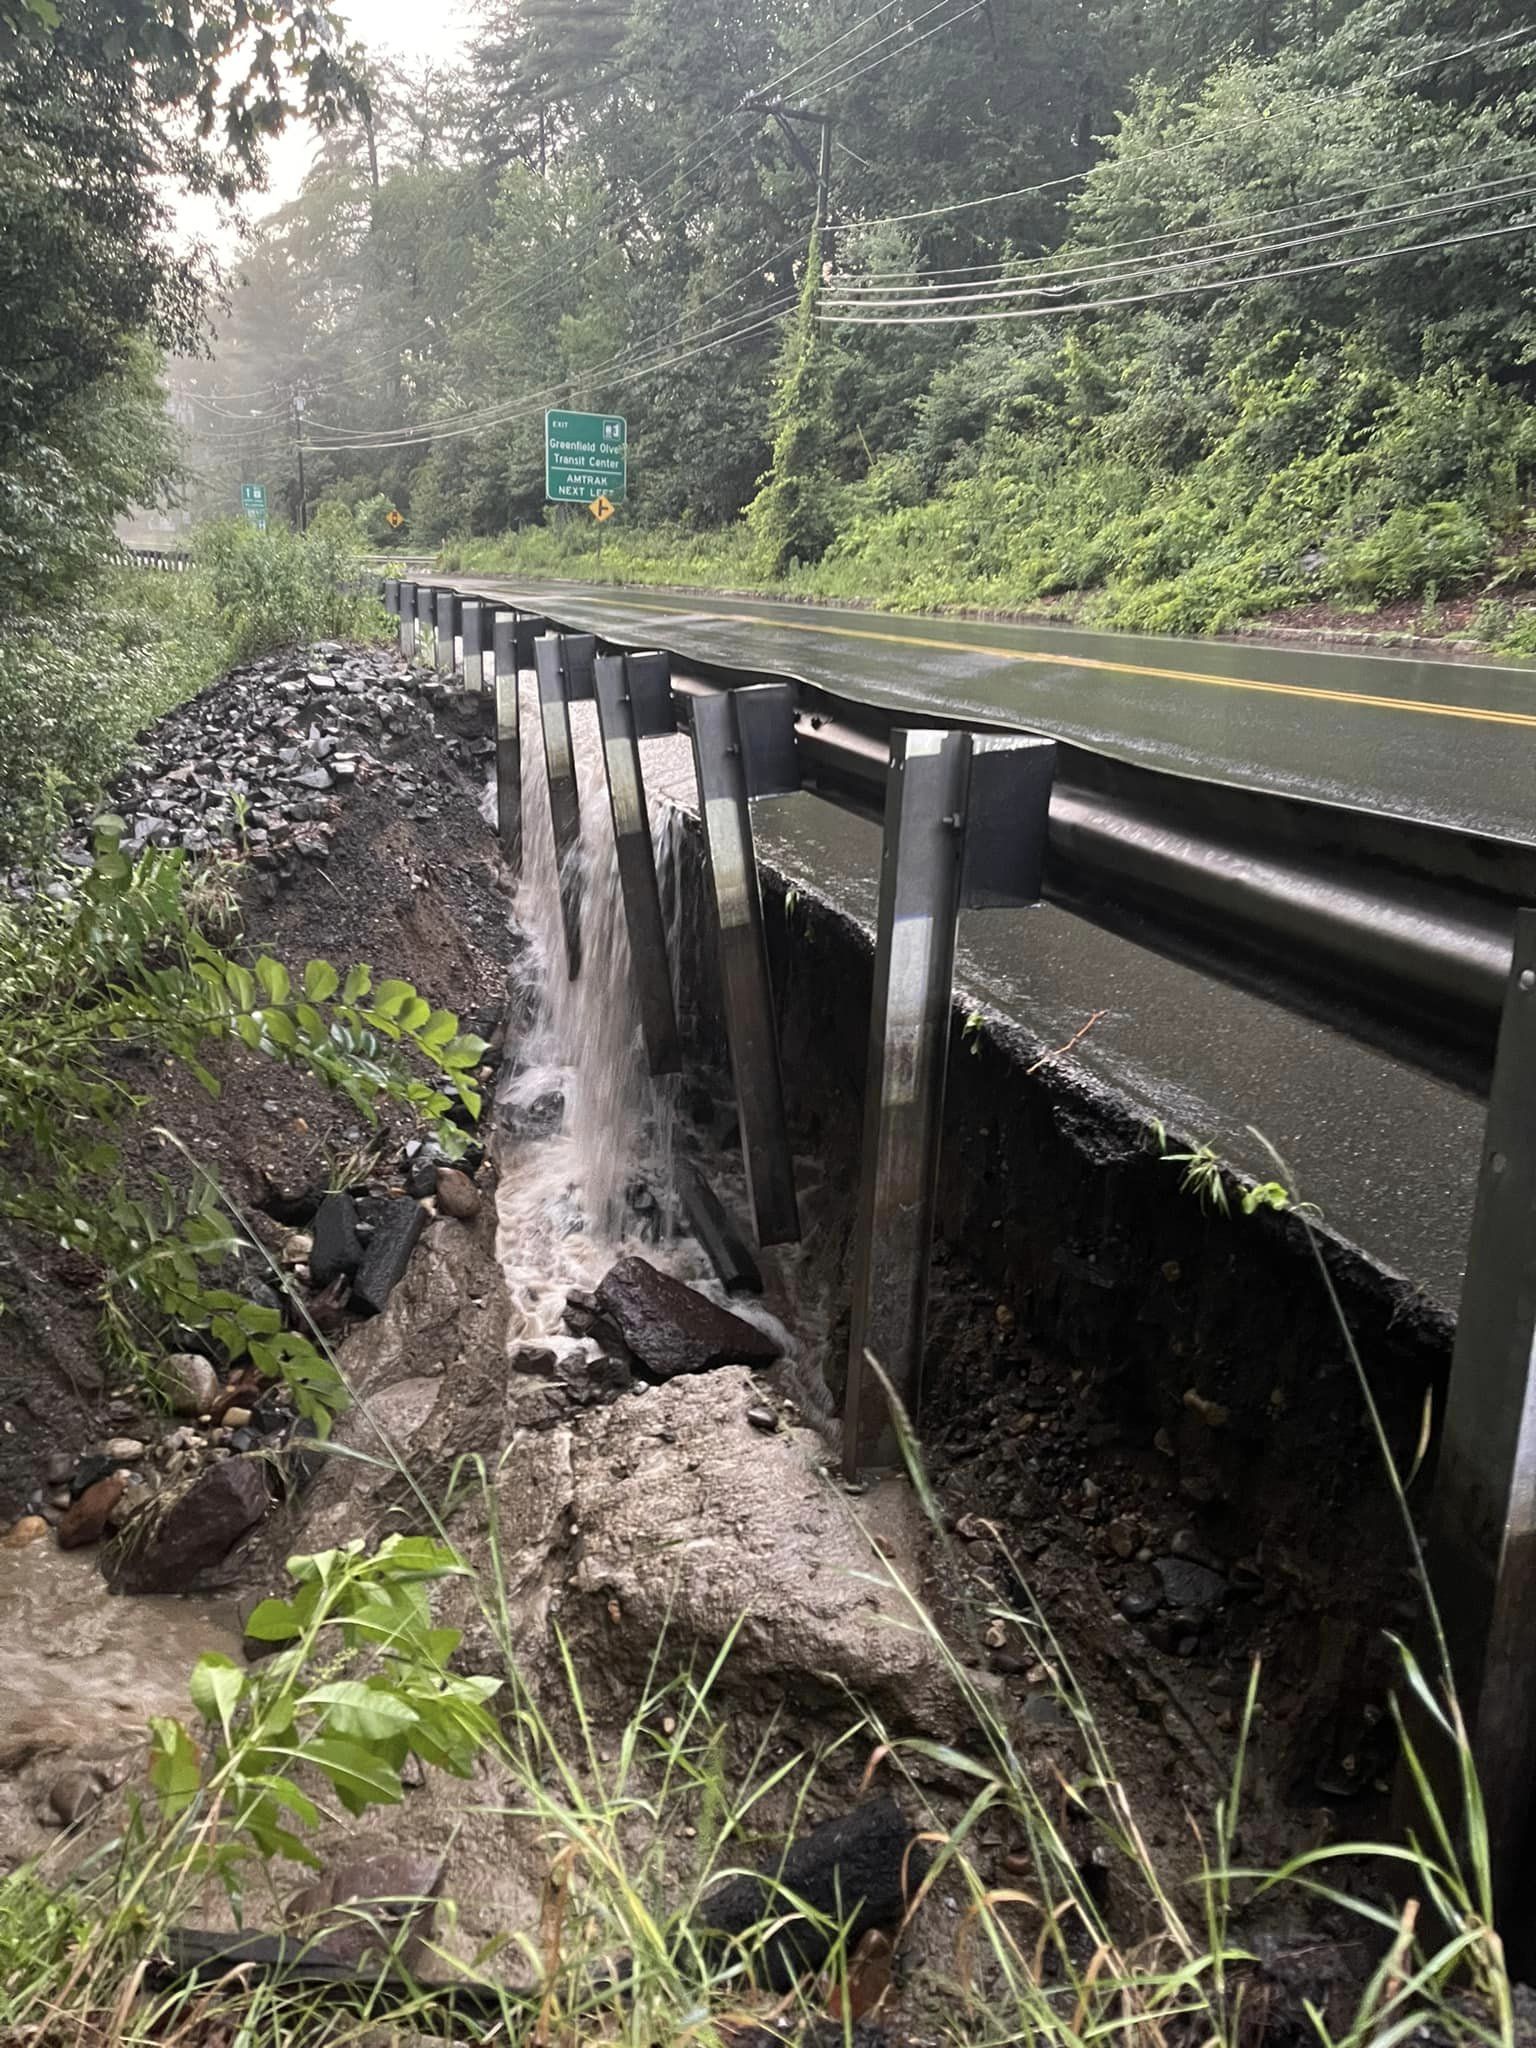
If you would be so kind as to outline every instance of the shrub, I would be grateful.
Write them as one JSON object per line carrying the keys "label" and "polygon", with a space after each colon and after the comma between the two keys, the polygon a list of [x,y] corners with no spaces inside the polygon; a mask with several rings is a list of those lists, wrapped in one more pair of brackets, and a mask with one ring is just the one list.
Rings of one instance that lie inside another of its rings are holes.
{"label": "shrub", "polygon": [[198,578],[225,641],[228,661],[239,661],[283,645],[326,639],[385,639],[388,632],[385,614],[375,598],[357,591],[360,547],[355,522],[343,506],[322,506],[307,537],[282,528],[262,532],[241,521],[225,521],[202,529],[193,546]]}

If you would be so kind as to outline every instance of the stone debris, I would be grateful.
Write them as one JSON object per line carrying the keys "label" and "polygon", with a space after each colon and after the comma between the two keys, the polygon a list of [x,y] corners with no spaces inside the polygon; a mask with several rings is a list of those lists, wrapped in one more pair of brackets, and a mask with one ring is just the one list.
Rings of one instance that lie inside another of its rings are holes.
{"label": "stone debris", "polygon": [[339,1279],[352,1280],[363,1261],[364,1249],[358,1230],[358,1210],[352,1194],[343,1192],[326,1195],[316,1214],[308,1262],[311,1281],[317,1289],[326,1289]]}
{"label": "stone debris", "polygon": [[459,1220],[471,1221],[480,1211],[482,1198],[479,1190],[467,1175],[453,1167],[438,1167],[435,1179],[435,1192],[437,1205],[440,1211]]}
{"label": "stone debris", "polygon": [[59,1547],[66,1550],[83,1547],[98,1542],[106,1532],[109,1517],[127,1489],[126,1474],[118,1472],[97,1480],[76,1498],[59,1523],[57,1533]]}
{"label": "stone debris", "polygon": [[635,1255],[618,1260],[602,1280],[591,1302],[597,1319],[591,1334],[602,1336],[606,1324],[628,1350],[642,1374],[657,1383],[727,1365],[766,1366],[780,1356],[780,1345],[763,1331]]}
{"label": "stone debris", "polygon": [[403,1275],[426,1223],[426,1214],[417,1201],[409,1198],[369,1201],[364,1218],[374,1226],[352,1289],[351,1306],[365,1316],[380,1313]]}
{"label": "stone debris", "polygon": [[169,1506],[154,1499],[116,1535],[106,1569],[119,1590],[135,1593],[181,1591],[199,1573],[222,1561],[235,1543],[264,1517],[272,1501],[263,1460],[237,1456],[205,1468]]}
{"label": "stone debris", "polygon": [[160,1363],[159,1382],[174,1415],[195,1416],[209,1413],[220,1393],[220,1381],[211,1363],[198,1353],[185,1352],[170,1355]]}

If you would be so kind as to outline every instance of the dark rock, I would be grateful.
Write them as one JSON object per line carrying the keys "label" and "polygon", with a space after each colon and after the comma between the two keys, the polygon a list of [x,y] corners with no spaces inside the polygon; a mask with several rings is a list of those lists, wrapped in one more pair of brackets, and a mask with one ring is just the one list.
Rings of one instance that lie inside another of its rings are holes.
{"label": "dark rock", "polygon": [[480,1192],[468,1175],[452,1167],[438,1167],[435,1178],[435,1194],[439,1210],[459,1220],[471,1221],[479,1212],[482,1200]]}
{"label": "dark rock", "polygon": [[425,1213],[416,1201],[408,1198],[370,1205],[374,1230],[352,1288],[351,1305],[365,1315],[382,1311],[393,1288],[403,1276],[425,1224]]}
{"label": "dark rock", "polygon": [[416,1199],[426,1199],[435,1195],[437,1174],[440,1165],[444,1164],[442,1153],[434,1140],[428,1139],[412,1145],[407,1151],[405,1177],[406,1192]]}
{"label": "dark rock", "polygon": [[355,1201],[349,1193],[328,1194],[321,1203],[314,1219],[312,1244],[308,1262],[312,1282],[319,1290],[327,1287],[340,1277],[351,1279],[358,1271],[364,1256],[363,1246],[358,1234],[358,1214]]}
{"label": "dark rock", "polygon": [[1118,1603],[1121,1613],[1131,1620],[1143,1620],[1156,1612],[1161,1604],[1161,1597],[1156,1591],[1134,1590],[1123,1592]]}
{"label": "dark rock", "polygon": [[74,1549],[98,1542],[106,1532],[109,1517],[124,1493],[127,1483],[126,1474],[115,1472],[97,1480],[75,1498],[58,1525],[57,1538],[60,1549]]}
{"label": "dark rock", "polygon": [[759,1329],[636,1256],[621,1258],[604,1277],[595,1295],[597,1309],[617,1327],[642,1373],[659,1382],[729,1364],[764,1366],[779,1356],[779,1346]]}
{"label": "dark rock", "polygon": [[288,1900],[284,1916],[290,1926],[307,1926],[325,1954],[357,1964],[393,1954],[404,1968],[416,1968],[421,1944],[429,1930],[443,1874],[443,1856],[406,1850],[358,1858],[325,1871]]}
{"label": "dark rock", "polygon": [[1170,1606],[1198,1614],[1208,1612],[1224,1603],[1228,1590],[1226,1582],[1220,1573],[1189,1558],[1163,1557],[1154,1560],[1152,1568],[1157,1575],[1166,1601]]}
{"label": "dark rock", "polygon": [[779,1419],[775,1410],[766,1404],[755,1404],[747,1409],[746,1419],[753,1428],[765,1434],[772,1434],[777,1432],[779,1425]]}
{"label": "dark rock", "polygon": [[552,1379],[557,1376],[558,1368],[557,1353],[547,1348],[522,1344],[511,1353],[508,1361],[511,1371],[545,1379]]}
{"label": "dark rock", "polygon": [[244,1534],[264,1518],[271,1498],[262,1461],[235,1456],[206,1468],[173,1505],[158,1514],[153,1507],[127,1527],[115,1545],[108,1571],[120,1590],[135,1593],[180,1591],[199,1573],[218,1563]]}
{"label": "dark rock", "polygon": [[[707,1950],[721,1952],[753,1930],[786,1915],[761,1952],[759,1981],[778,1992],[788,1990],[799,1978],[822,1968],[845,1927],[849,1952],[869,1930],[899,1927],[928,1869],[928,1857],[893,1798],[871,1801],[817,1827],[751,1876],[735,1877],[708,1893],[696,1912]],[[819,1916],[813,1921],[791,1912],[791,1897]]]}
{"label": "dark rock", "polygon": [[77,1500],[100,1481],[111,1475],[117,1468],[115,1461],[108,1457],[97,1454],[82,1456],[73,1467],[69,1481],[69,1490],[73,1500]]}
{"label": "dark rock", "polygon": [[68,1482],[75,1468],[76,1462],[75,1456],[67,1451],[51,1454],[44,1465],[44,1477],[49,1486],[61,1486]]}

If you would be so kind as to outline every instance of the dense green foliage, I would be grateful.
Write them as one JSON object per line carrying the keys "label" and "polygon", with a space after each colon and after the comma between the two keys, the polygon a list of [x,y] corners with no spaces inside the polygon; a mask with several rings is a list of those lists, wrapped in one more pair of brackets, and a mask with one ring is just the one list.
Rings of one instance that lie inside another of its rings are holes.
{"label": "dense green foliage", "polygon": [[[469,65],[420,93],[376,77],[368,124],[336,130],[301,197],[263,228],[214,367],[185,365],[178,384],[198,405],[197,457],[218,503],[251,472],[294,494],[292,400],[303,397],[309,493],[365,508],[372,531],[396,502],[415,545],[510,536],[502,552],[528,566],[590,557],[596,540],[580,508],[544,512],[541,411],[550,402],[625,410],[630,420],[631,500],[604,542],[604,571],[750,581],[906,603],[1063,604],[1116,624],[1199,630],[1278,604],[1424,602],[1490,583],[1520,594],[1536,451],[1532,408],[1536,43],[1513,6],[1367,0],[1319,8],[1003,0],[872,18],[853,0],[741,10],[550,3],[485,9]],[[785,100],[833,116],[831,236],[810,240],[814,177],[770,117],[740,104],[783,75]],[[1530,621],[1495,601],[1480,622],[1498,637],[1531,635]]]}

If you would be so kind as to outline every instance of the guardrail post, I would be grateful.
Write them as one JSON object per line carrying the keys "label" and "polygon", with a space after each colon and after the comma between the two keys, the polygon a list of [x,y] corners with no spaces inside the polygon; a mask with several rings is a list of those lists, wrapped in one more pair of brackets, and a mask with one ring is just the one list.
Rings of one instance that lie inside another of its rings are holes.
{"label": "guardrail post", "polygon": [[517,618],[513,613],[496,613],[492,631],[496,700],[496,779],[497,828],[504,859],[514,876],[521,873],[522,847],[520,731],[520,675],[517,654]]}
{"label": "guardrail post", "polygon": [[391,616],[398,617],[400,604],[400,580],[395,578],[386,578],[382,580],[381,595],[385,610]]}
{"label": "guardrail post", "polygon": [[793,705],[788,685],[771,685],[694,698],[692,726],[699,806],[716,917],[723,998],[744,1164],[758,1245],[798,1242],[800,1226],[792,1156],[787,1129],[771,978],[767,954],[749,800],[752,792],[742,728],[761,714],[745,700],[778,697],[793,753]]}
{"label": "guardrail post", "polygon": [[489,642],[487,623],[490,607],[481,601],[465,598],[461,606],[463,654],[463,678],[466,689],[484,690],[486,686],[485,658]]}
{"label": "guardrail post", "polygon": [[574,980],[580,972],[582,957],[581,916],[582,887],[580,806],[569,712],[570,690],[568,642],[577,636],[542,635],[533,644],[561,911],[569,978]]}
{"label": "guardrail post", "polygon": [[[1512,965],[1504,1003],[1428,1525],[1428,1564],[1459,1701],[1469,1729],[1486,1814],[1497,1917],[1516,1969],[1531,1967],[1530,1890],[1536,1875],[1536,1720],[1531,1697],[1536,1675],[1536,1166],[1536,909],[1517,913]],[[1437,1773],[1448,1785],[1448,1825],[1460,1814],[1455,1759],[1447,1758]]]}
{"label": "guardrail post", "polygon": [[878,1360],[907,1413],[916,1414],[920,1394],[951,1015],[957,915],[964,905],[1026,903],[1039,899],[1055,746],[1049,741],[976,742],[968,731],[895,730],[891,735],[866,1078],[861,1173],[853,1253],[851,1329],[843,1425],[843,1472],[853,1480],[865,1465],[899,1462],[899,1446],[885,1394],[867,1367],[866,1352]]}
{"label": "guardrail post", "polygon": [[454,591],[439,588],[436,595],[436,671],[441,676],[451,676],[454,672],[457,660],[457,631],[460,600]]}
{"label": "guardrail post", "polygon": [[437,593],[435,587],[428,584],[417,584],[417,612],[416,655],[423,667],[433,666],[435,655]]}
{"label": "guardrail post", "polygon": [[417,585],[412,581],[404,580],[399,584],[398,603],[398,647],[400,655],[408,661],[414,659],[417,621]]}
{"label": "guardrail post", "polygon": [[597,657],[595,664],[595,686],[620,884],[649,1071],[655,1076],[679,1071],[682,1063],[677,1018],[638,738],[675,730],[668,665],[662,654]]}

